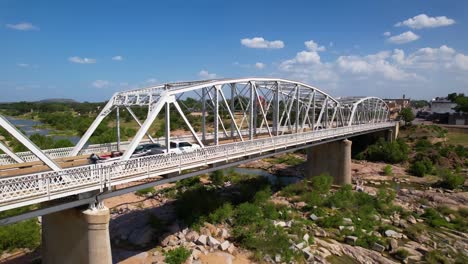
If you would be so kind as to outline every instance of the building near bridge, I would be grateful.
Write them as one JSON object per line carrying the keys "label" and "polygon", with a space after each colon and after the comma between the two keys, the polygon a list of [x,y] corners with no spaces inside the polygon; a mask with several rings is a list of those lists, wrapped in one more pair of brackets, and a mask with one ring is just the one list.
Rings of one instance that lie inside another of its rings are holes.
{"label": "building near bridge", "polygon": [[427,118],[437,123],[453,125],[468,125],[468,113],[460,113],[456,112],[454,108],[458,105],[445,97],[437,97],[432,99],[430,103],[430,109],[431,115]]}
{"label": "building near bridge", "polygon": [[405,98],[405,96],[404,94],[402,98],[394,99],[383,99],[387,104],[389,108],[390,112],[390,118],[392,119],[396,119],[401,110],[405,108],[410,107],[410,99]]}

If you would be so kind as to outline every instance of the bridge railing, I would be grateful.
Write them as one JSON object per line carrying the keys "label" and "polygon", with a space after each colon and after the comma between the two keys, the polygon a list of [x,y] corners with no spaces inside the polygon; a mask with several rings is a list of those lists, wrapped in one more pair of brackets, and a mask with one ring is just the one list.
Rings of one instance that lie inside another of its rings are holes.
{"label": "bridge railing", "polygon": [[[89,155],[93,153],[102,153],[106,152],[117,151],[118,147],[116,142],[111,143],[93,144],[88,146],[84,148],[80,151],[79,155]],[[43,151],[48,156],[53,159],[68,157],[73,149],[73,147],[63,147],[65,148],[48,149]],[[31,162],[40,160],[33,154],[29,151],[22,152],[16,153],[20,158],[26,162]],[[12,158],[6,154],[0,154],[0,166],[4,165],[13,164],[18,163]],[[183,135],[171,138],[174,140],[192,141],[193,137],[192,135]],[[123,141],[120,145],[120,150],[126,150],[131,141]],[[155,142],[164,144],[164,137],[160,137],[158,138],[154,138]],[[257,131],[259,133],[263,133],[267,132],[267,128],[258,128]],[[214,139],[214,134],[207,134],[206,137],[208,139]],[[142,141],[141,144],[150,143],[152,142],[148,139]],[[246,130],[241,131],[243,136],[248,135],[248,131]],[[223,132],[218,134],[219,138],[223,138],[224,134]],[[201,134],[198,135],[201,137]]]}
{"label": "bridge railing", "polygon": [[46,172],[34,174],[10,177],[0,178],[0,211],[40,202],[64,197],[93,190],[102,190],[106,187],[109,188],[115,185],[185,170],[256,154],[303,144],[375,130],[393,127],[394,123],[388,122],[326,129],[315,131],[271,137],[242,142],[238,142],[207,147],[192,152],[179,154],[172,153],[136,158],[125,161],[119,161],[112,163],[105,163],[71,168],[56,172]]}

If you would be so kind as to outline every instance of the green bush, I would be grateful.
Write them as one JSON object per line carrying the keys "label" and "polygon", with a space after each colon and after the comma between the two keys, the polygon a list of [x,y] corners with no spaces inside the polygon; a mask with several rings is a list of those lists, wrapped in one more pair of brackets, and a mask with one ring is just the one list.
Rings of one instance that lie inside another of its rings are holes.
{"label": "green bush", "polygon": [[332,184],[333,182],[333,178],[327,174],[320,174],[322,175],[312,177],[311,180],[311,184],[313,188],[313,190],[319,193],[320,194],[325,194],[329,192]]}
{"label": "green bush", "polygon": [[[33,249],[39,246],[41,239],[40,230],[41,228],[36,219],[30,219],[21,222],[9,225],[4,226],[0,226],[0,253],[6,250],[10,250],[20,248],[26,248]],[[20,213],[25,212],[32,209],[30,207],[23,207],[25,208],[14,209],[5,211],[0,213],[0,218],[16,215]]]}
{"label": "green bush", "polygon": [[302,193],[306,192],[307,188],[307,185],[302,182],[296,182],[298,183],[291,184],[284,187],[281,191],[281,195],[285,196],[286,197],[292,197],[297,195],[301,195]]}
{"label": "green bush", "polygon": [[209,177],[210,181],[215,185],[220,186],[224,184],[226,180],[226,176],[225,178],[224,173],[222,170],[219,170],[212,172]]}
{"label": "green bush", "polygon": [[386,165],[383,169],[383,173],[384,175],[389,176],[393,175],[392,168],[392,166],[390,165]]}
{"label": "green bush", "polygon": [[425,151],[429,150],[432,146],[431,142],[429,140],[422,138],[417,140],[414,147],[416,151]]}
{"label": "green bush", "polygon": [[421,177],[425,176],[428,171],[427,170],[425,163],[422,161],[416,161],[410,165],[410,173],[416,176]]}
{"label": "green bush", "polygon": [[154,187],[147,187],[149,188],[145,188],[137,191],[134,193],[139,196],[144,196],[149,193],[151,194],[155,193],[155,191]]}
{"label": "green bush", "polygon": [[233,216],[234,212],[234,210],[231,204],[229,203],[225,203],[225,204],[217,209],[212,213],[209,216],[209,220],[214,223],[221,223],[226,221]]}
{"label": "green bush", "polygon": [[333,206],[339,208],[351,208],[355,201],[355,197],[351,185],[347,184],[347,185],[342,186],[339,190],[332,195],[328,197],[328,199],[326,203],[330,206]]}
{"label": "green bush", "polygon": [[386,142],[382,137],[376,143],[368,147],[367,151],[365,153],[365,158],[371,161],[379,161],[391,163],[398,163],[408,160],[408,155],[409,149],[407,144],[401,139],[397,139],[396,141],[390,142]]}
{"label": "green bush", "polygon": [[430,226],[435,227],[444,227],[451,228],[453,227],[451,223],[450,223],[438,212],[435,209],[431,208],[427,208],[422,216],[422,217],[426,219],[426,221]]}
{"label": "green bush", "polygon": [[451,172],[450,170],[446,169],[440,169],[438,172],[438,176],[442,178],[442,180],[440,183],[441,186],[448,189],[455,189],[463,187],[465,181],[465,177],[463,175],[459,175]]}
{"label": "green bush", "polygon": [[169,252],[164,253],[165,258],[165,262],[168,264],[181,264],[185,262],[187,260],[191,253],[192,252],[183,247],[178,247],[178,248],[167,251]]}

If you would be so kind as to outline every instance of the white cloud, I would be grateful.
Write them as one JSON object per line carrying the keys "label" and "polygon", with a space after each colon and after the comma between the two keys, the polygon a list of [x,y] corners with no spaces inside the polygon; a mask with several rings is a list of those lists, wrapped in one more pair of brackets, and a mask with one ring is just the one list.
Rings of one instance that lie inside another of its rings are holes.
{"label": "white cloud", "polygon": [[386,37],[387,37],[391,36],[391,32],[387,31],[382,34],[382,35]]}
{"label": "white cloud", "polygon": [[255,62],[255,68],[260,69],[264,69],[265,68],[265,64],[261,62],[257,62],[256,64]]}
{"label": "white cloud", "polygon": [[430,17],[425,14],[422,14],[415,16],[404,21],[396,23],[395,26],[397,27],[406,26],[411,28],[414,29],[431,28],[447,26],[451,25],[455,23],[455,20],[445,17],[447,16]]}
{"label": "white cloud", "polygon": [[12,24],[6,24],[6,27],[12,29],[22,31],[24,31],[39,30],[39,27],[35,26],[32,24],[28,22],[22,22],[24,23]]}
{"label": "white cloud", "polygon": [[117,56],[112,57],[112,60],[117,61],[122,61],[123,59],[123,57],[119,55]]}
{"label": "white cloud", "polygon": [[394,52],[384,51],[378,53],[365,56],[357,56],[353,55],[349,56],[340,56],[336,62],[339,69],[343,72],[347,72],[356,75],[365,76],[378,75],[388,80],[392,80],[397,81],[406,80],[417,77],[416,75],[407,72],[395,63],[391,63],[390,58],[394,61],[399,60],[403,60],[402,56],[404,57],[404,53],[402,54],[402,50],[395,50]]}
{"label": "white cloud", "polygon": [[305,46],[311,51],[324,51],[327,49],[323,46],[320,46],[315,42],[313,40],[309,40],[309,41],[304,42]]}
{"label": "white cloud", "polygon": [[94,80],[96,81],[92,82],[92,86],[96,88],[100,88],[99,89],[107,87],[110,85],[110,82],[106,80]]}
{"label": "white cloud", "polygon": [[280,68],[287,71],[298,66],[298,65],[311,64],[321,64],[320,57],[321,56],[317,53],[320,51],[324,51],[325,47],[324,46],[320,46],[312,40],[311,40],[304,42],[305,47],[306,45],[307,50],[301,51],[296,54],[295,58],[281,62]]}
{"label": "white cloud", "polygon": [[337,81],[339,77],[333,70],[333,65],[328,63],[322,63],[319,53],[317,52],[326,50],[324,46],[320,46],[312,40],[303,42],[307,49],[302,51],[298,52],[294,58],[281,62],[278,69],[289,78],[309,82],[327,82],[332,83]]}
{"label": "white cloud", "polygon": [[248,38],[241,39],[241,44],[249,48],[268,49],[280,49],[285,47],[284,42],[280,40],[270,41],[266,40],[262,37],[255,37],[250,39]]}
{"label": "white cloud", "polygon": [[455,65],[460,69],[464,70],[468,70],[468,56],[466,55],[461,54],[457,54],[455,57]]}
{"label": "white cloud", "polygon": [[219,77],[214,73],[209,73],[209,72],[205,70],[201,70],[198,74],[201,79],[214,79]]}
{"label": "white cloud", "polygon": [[30,65],[26,63],[17,63],[17,66],[20,67],[29,67]]}
{"label": "white cloud", "polygon": [[159,83],[160,81],[158,79],[154,78],[150,78],[146,80],[145,83],[152,84]]}
{"label": "white cloud", "polygon": [[393,36],[388,38],[388,41],[395,44],[402,44],[411,42],[419,39],[420,37],[411,31],[407,31],[399,35]]}
{"label": "white cloud", "polygon": [[72,57],[71,57],[68,59],[70,62],[82,64],[92,64],[96,63],[96,59],[88,58],[83,58],[76,56]]}

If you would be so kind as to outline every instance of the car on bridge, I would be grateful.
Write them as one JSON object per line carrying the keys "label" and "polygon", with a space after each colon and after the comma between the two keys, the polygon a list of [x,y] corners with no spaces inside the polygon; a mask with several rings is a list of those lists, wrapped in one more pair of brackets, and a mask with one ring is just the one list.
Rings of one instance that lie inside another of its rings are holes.
{"label": "car on bridge", "polygon": [[[170,141],[170,145],[169,153],[174,153],[178,154],[182,153],[191,152],[201,148],[200,145],[188,142],[189,141]],[[160,147],[162,148],[156,149],[153,151],[156,152],[151,154],[163,154],[167,153],[167,150],[165,146]]]}
{"label": "car on bridge", "polygon": [[139,145],[135,150],[132,155],[132,158],[136,157],[140,157],[148,155],[158,154],[161,153],[160,151],[162,148],[161,144],[155,143],[151,143],[147,144]]}

